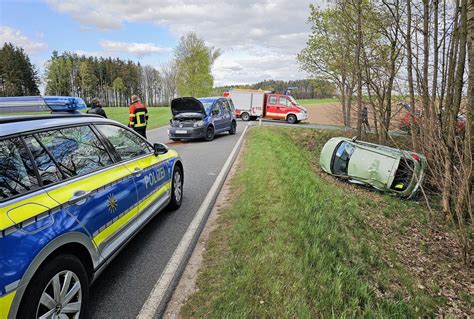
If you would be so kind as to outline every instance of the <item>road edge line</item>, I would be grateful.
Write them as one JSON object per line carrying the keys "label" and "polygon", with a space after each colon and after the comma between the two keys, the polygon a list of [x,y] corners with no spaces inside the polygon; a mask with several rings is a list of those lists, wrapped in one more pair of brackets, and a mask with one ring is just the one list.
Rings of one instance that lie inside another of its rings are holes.
{"label": "road edge line", "polygon": [[246,125],[241,135],[211,187],[193,219],[179,243],[157,282],[155,284],[136,318],[140,319],[151,318],[157,315],[161,317],[164,312],[169,301],[189,258],[193,251],[201,232],[214,205],[216,199],[228,174],[242,144],[243,139],[250,125]]}

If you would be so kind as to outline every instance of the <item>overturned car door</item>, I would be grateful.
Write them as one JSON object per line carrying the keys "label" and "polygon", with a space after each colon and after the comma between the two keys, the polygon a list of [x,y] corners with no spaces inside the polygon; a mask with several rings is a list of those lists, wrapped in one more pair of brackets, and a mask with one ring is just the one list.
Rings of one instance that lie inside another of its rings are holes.
{"label": "overturned car door", "polygon": [[380,190],[388,190],[393,180],[395,171],[398,165],[399,159],[396,157],[392,157],[373,150],[367,150],[362,147],[356,145],[354,152],[352,155],[348,165],[348,174],[353,180],[371,184],[371,185]]}

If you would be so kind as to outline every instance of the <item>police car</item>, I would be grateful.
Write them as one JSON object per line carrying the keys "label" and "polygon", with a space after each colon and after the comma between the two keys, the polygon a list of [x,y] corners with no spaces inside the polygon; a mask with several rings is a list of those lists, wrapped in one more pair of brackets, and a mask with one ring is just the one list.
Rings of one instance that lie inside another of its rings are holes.
{"label": "police car", "polygon": [[22,97],[18,98],[0,98],[0,107],[39,106],[47,106],[54,111],[51,115],[16,116],[0,117],[0,318],[79,318],[84,316],[88,302],[89,286],[121,248],[155,215],[164,208],[176,209],[181,206],[183,195],[183,165],[177,153],[162,144],[151,144],[130,129],[114,121],[105,119],[99,116],[82,114],[76,111],[86,106],[81,99],[69,97]]}

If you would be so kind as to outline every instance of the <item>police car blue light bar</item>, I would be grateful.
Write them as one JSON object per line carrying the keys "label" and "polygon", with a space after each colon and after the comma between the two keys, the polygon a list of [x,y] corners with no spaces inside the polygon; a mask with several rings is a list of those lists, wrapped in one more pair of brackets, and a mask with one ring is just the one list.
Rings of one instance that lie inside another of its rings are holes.
{"label": "police car blue light bar", "polygon": [[86,108],[86,105],[82,99],[77,97],[57,96],[22,96],[20,97],[0,97],[0,112],[25,112],[46,111],[50,110],[53,112],[74,112]]}
{"label": "police car blue light bar", "polygon": [[72,97],[52,96],[44,96],[43,99],[46,105],[53,111],[75,111],[85,109],[86,105],[82,99],[77,97]]}

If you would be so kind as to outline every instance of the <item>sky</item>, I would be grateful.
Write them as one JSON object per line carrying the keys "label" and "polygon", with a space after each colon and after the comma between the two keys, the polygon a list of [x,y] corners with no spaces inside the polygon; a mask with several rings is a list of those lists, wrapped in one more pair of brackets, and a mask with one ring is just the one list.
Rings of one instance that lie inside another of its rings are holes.
{"label": "sky", "polygon": [[310,3],[318,4],[321,0],[100,0],[0,0],[0,43],[9,42],[22,47],[28,54],[33,63],[42,69],[54,50],[61,52],[68,51],[88,55],[129,59],[145,65],[159,66],[172,58],[174,48],[183,34],[190,31],[196,32],[210,46],[221,49],[222,54],[213,67],[213,74],[216,86],[235,84],[254,83],[265,79],[290,80],[308,78],[307,74],[301,70],[296,60],[296,56],[305,46],[311,28],[307,21]]}

